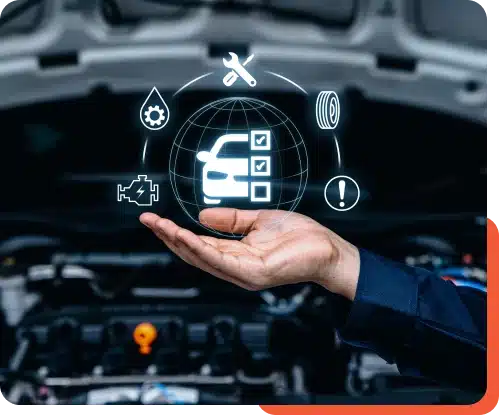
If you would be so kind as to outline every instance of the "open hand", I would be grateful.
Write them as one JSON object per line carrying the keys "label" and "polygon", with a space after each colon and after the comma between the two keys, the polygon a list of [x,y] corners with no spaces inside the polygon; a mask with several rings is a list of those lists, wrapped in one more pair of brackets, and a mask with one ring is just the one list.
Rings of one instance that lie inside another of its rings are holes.
{"label": "open hand", "polygon": [[167,246],[171,250],[186,262],[222,279],[249,290],[260,290],[282,285],[304,282],[314,282],[353,301],[356,290],[360,266],[359,254],[357,248],[314,220],[300,214],[273,210],[241,210],[225,208],[211,208],[200,212],[200,222],[211,228],[222,232],[247,235],[241,240],[221,239],[209,236],[199,236],[167,219],[158,216],[152,213],[143,213],[140,218],[141,222],[152,230]]}

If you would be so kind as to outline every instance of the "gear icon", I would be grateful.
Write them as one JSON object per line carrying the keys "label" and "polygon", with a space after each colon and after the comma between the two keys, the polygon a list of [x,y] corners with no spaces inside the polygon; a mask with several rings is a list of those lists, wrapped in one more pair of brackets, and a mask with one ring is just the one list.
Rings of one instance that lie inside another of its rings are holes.
{"label": "gear icon", "polygon": [[[148,110],[144,113],[145,117],[145,121],[152,127],[159,126],[166,120],[166,118],[164,114],[165,111],[158,106],[160,105],[155,105],[157,106],[149,106]],[[157,113],[157,115],[156,119],[152,119],[151,116],[153,113]]]}

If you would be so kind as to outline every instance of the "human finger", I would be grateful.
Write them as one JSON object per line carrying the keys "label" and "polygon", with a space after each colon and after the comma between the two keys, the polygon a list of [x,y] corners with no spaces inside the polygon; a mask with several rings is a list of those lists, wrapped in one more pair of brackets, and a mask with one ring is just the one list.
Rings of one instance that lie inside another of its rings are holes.
{"label": "human finger", "polygon": [[155,214],[147,212],[142,214],[139,219],[145,226],[151,229],[151,230],[156,236],[159,239],[173,252],[178,256],[179,256],[186,262],[192,265],[192,263],[185,258],[181,256],[180,250],[175,246],[174,242],[174,238],[169,237],[164,231],[157,226],[157,224],[162,218]]}
{"label": "human finger", "polygon": [[256,286],[265,275],[262,257],[248,253],[240,251],[235,255],[229,252],[225,252],[204,241],[197,235],[183,228],[177,233],[177,237],[198,257],[212,267],[221,272],[249,286]]}
{"label": "human finger", "polygon": [[252,289],[246,282],[223,273],[216,269],[211,266],[205,262],[201,261],[182,241],[178,241],[177,245],[180,249],[181,255],[186,258],[185,261],[210,274],[220,279],[228,282],[238,286],[245,289]]}
{"label": "human finger", "polygon": [[[178,246],[177,239],[180,240],[193,255],[188,258],[195,258],[199,261],[196,266],[203,269],[207,265],[211,267],[211,273],[218,277],[226,279],[233,279],[233,282],[250,290],[262,274],[262,262],[259,256],[253,255],[249,252],[245,255],[241,254],[236,255],[222,251],[216,247],[203,241],[199,236],[186,229],[180,227],[168,219],[155,216],[146,219],[153,230],[160,233],[172,243],[174,247]],[[186,253],[182,252],[183,257],[187,258]]]}
{"label": "human finger", "polygon": [[230,208],[209,208],[200,212],[199,219],[202,224],[210,228],[223,232],[227,232],[239,234],[246,234],[252,230],[258,217],[260,211],[256,210],[242,210]]}
{"label": "human finger", "polygon": [[180,227],[168,219],[162,218],[158,218],[153,226],[153,228],[177,245],[177,239],[181,242],[201,261],[207,264],[219,272],[229,276],[238,278],[238,270],[239,266],[236,257],[232,255],[222,253],[219,249],[205,242],[197,235],[187,230]]}
{"label": "human finger", "polygon": [[179,239],[171,240],[160,228],[159,230],[153,229],[155,234],[168,248],[185,262],[202,270],[218,278],[226,281],[245,289],[250,289],[250,287],[242,281],[239,280],[221,272],[203,261],[197,256]]}
{"label": "human finger", "polygon": [[148,212],[141,214],[139,218],[140,222],[149,228],[152,228],[157,220],[161,218],[160,217],[153,213]]}

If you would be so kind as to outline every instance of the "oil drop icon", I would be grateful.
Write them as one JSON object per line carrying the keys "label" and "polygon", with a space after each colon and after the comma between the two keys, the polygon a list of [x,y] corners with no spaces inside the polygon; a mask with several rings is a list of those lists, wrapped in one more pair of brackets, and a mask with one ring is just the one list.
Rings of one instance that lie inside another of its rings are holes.
{"label": "oil drop icon", "polygon": [[153,88],[142,106],[140,112],[140,118],[143,125],[150,130],[156,131],[162,129],[168,123],[170,115],[169,109],[166,103],[156,87]]}

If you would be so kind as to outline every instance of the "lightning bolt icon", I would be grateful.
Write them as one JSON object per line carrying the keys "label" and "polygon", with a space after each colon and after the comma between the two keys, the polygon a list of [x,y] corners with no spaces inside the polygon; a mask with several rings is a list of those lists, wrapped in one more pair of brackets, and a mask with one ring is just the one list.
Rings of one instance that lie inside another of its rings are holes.
{"label": "lightning bolt icon", "polygon": [[138,198],[140,198],[144,192],[143,187],[142,185],[140,188],[140,189],[137,190],[137,194],[139,195]]}

